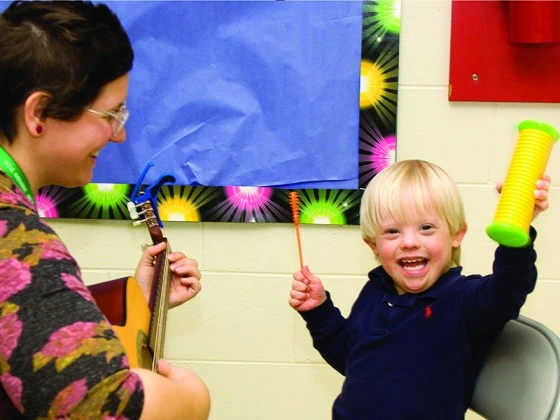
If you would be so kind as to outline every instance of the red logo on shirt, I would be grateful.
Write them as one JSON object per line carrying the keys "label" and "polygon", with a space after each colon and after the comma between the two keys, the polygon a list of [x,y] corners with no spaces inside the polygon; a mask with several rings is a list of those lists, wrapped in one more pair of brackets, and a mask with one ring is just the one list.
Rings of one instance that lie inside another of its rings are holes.
{"label": "red logo on shirt", "polygon": [[432,309],[430,305],[429,305],[425,307],[425,318],[428,319],[431,317],[432,313]]}

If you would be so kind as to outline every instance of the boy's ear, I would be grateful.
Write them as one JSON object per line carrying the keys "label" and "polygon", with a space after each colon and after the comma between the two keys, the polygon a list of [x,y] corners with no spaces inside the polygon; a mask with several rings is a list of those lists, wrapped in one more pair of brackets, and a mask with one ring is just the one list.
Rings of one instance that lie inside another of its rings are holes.
{"label": "boy's ear", "polygon": [[454,235],[452,245],[454,248],[458,248],[461,244],[464,237],[467,231],[467,225],[466,225],[461,229]]}
{"label": "boy's ear", "polygon": [[38,127],[44,123],[45,119],[43,116],[45,110],[51,100],[51,96],[47,92],[37,91],[28,96],[24,104],[24,122],[27,128],[30,133],[35,133]]}
{"label": "boy's ear", "polygon": [[376,243],[366,239],[364,239],[364,241],[371,249],[375,255],[378,255],[377,246],[376,248]]}

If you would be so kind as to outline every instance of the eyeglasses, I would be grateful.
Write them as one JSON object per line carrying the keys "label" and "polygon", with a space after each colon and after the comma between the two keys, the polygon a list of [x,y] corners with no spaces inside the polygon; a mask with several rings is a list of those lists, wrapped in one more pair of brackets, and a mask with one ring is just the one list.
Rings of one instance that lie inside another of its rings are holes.
{"label": "eyeglasses", "polygon": [[86,110],[95,114],[112,119],[111,120],[112,133],[116,138],[122,130],[129,117],[129,112],[127,108],[125,103],[123,103],[117,112],[110,111],[106,110],[98,110],[90,108]]}

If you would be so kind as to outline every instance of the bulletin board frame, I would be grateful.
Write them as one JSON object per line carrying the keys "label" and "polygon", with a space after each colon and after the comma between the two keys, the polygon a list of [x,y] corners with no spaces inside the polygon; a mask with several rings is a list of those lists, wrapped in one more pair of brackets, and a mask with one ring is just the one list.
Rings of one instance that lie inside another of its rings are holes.
{"label": "bulletin board frame", "polygon": [[[378,172],[393,163],[396,158],[396,131],[400,21],[400,2],[395,0],[365,0],[363,4],[363,10],[360,81],[360,119],[358,159],[359,183],[356,189],[295,189],[299,196],[300,224],[317,224],[354,225],[359,224],[359,208],[363,189]],[[177,185],[163,185],[159,191],[157,207],[161,221],[210,222],[293,223],[289,199],[290,190],[265,187],[216,187]],[[48,218],[130,220],[127,205],[135,185],[127,184],[101,184],[91,183],[79,188],[66,188],[53,186],[43,187],[35,197],[40,216]]]}

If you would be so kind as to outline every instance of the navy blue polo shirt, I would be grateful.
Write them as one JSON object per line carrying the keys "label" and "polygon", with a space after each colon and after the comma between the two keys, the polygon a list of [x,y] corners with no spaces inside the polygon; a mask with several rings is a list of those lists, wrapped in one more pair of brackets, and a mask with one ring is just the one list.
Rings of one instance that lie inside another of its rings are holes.
{"label": "navy blue polo shirt", "polygon": [[372,270],[347,319],[343,317],[330,298],[320,306],[310,311],[301,313],[313,338],[314,346],[331,366],[345,376],[343,387],[333,406],[333,419],[369,420],[374,419],[463,419],[472,397],[476,377],[489,347],[502,330],[506,322],[517,317],[526,297],[534,288],[537,276],[535,264],[536,254],[532,246],[525,248],[510,248],[499,246],[496,251],[492,275],[461,275],[462,267],[451,268],[427,291],[417,294],[398,294],[392,280],[381,266]]}

